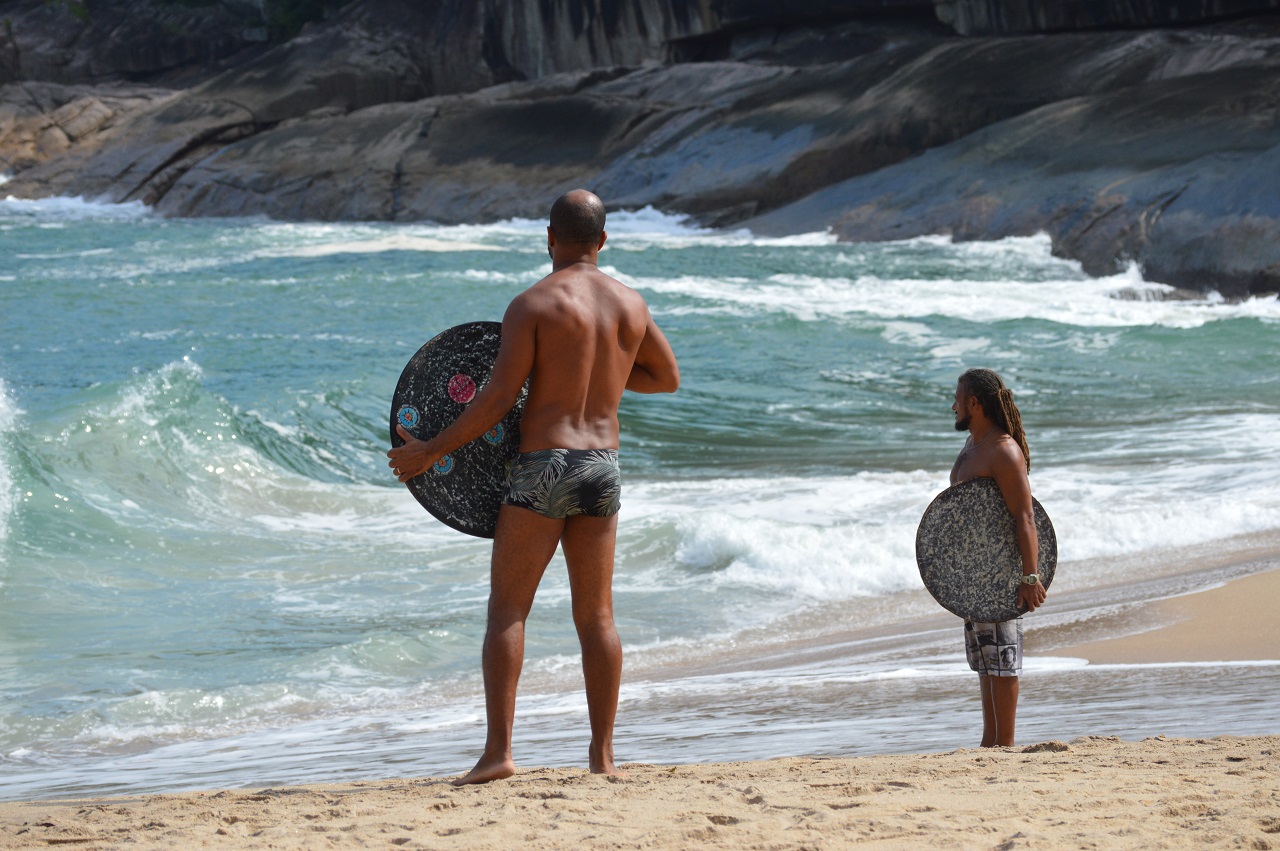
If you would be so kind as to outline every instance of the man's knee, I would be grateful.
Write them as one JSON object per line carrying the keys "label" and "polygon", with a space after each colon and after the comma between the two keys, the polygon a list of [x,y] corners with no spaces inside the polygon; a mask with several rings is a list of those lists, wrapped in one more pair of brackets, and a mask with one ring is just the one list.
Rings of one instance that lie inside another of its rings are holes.
{"label": "man's knee", "polygon": [[523,606],[505,601],[490,599],[487,614],[487,626],[489,630],[501,630],[515,624],[522,624],[526,621],[529,614],[529,607]]}
{"label": "man's knee", "polygon": [[584,637],[611,633],[615,631],[614,619],[612,607],[606,606],[575,606],[573,610],[573,617],[575,626],[580,636]]}

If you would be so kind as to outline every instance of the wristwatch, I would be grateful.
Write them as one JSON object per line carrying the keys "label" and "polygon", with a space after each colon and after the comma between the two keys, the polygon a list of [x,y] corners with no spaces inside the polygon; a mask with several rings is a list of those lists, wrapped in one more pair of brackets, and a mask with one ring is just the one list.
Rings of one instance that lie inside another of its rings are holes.
{"label": "wristwatch", "polygon": [[1038,574],[1034,573],[1024,574],[1021,579],[1021,583],[1031,586],[1039,585],[1040,581]]}

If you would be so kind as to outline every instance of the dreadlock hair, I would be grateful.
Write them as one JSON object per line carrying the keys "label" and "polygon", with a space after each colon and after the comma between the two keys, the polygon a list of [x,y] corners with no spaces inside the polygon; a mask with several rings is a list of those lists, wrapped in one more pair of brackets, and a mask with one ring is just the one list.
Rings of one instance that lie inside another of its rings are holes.
{"label": "dreadlock hair", "polygon": [[1030,454],[1019,410],[1014,401],[1012,391],[1007,388],[998,374],[990,369],[975,368],[967,370],[960,376],[959,383],[963,389],[978,400],[985,415],[1006,432],[1018,443],[1026,461],[1027,470],[1030,471]]}

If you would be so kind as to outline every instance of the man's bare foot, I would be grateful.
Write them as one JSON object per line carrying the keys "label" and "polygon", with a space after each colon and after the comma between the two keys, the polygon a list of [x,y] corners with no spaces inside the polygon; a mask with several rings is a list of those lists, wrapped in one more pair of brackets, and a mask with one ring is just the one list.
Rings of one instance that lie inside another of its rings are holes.
{"label": "man's bare foot", "polygon": [[589,749],[589,765],[591,773],[620,777],[627,777],[626,773],[617,768],[614,762],[612,748],[608,747],[599,752],[593,744]]}
{"label": "man's bare foot", "polygon": [[456,787],[475,784],[480,784],[511,777],[516,772],[512,758],[506,757],[491,760],[483,756],[472,770],[465,775],[452,781],[452,785]]}

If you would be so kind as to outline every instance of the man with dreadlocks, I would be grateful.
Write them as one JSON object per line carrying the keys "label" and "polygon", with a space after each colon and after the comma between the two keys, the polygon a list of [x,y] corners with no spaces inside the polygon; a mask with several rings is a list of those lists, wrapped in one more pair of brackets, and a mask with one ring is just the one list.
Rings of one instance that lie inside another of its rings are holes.
{"label": "man with dreadlocks", "polygon": [[[1028,474],[1030,467],[1029,451],[1019,411],[1009,390],[996,372],[986,369],[970,369],[959,376],[953,406],[956,430],[970,432],[950,474],[951,485],[984,476],[994,479],[1015,522],[1016,539],[1022,562],[1023,582],[1017,591],[1020,607],[1031,613],[1044,602],[1046,593],[1037,574],[1038,541]],[[979,674],[983,711],[982,747],[1014,745],[1015,721],[1023,651],[1022,617],[999,623],[980,623],[966,620],[964,626],[966,653],[971,668]]]}

